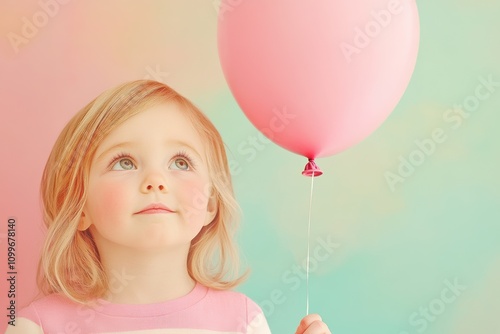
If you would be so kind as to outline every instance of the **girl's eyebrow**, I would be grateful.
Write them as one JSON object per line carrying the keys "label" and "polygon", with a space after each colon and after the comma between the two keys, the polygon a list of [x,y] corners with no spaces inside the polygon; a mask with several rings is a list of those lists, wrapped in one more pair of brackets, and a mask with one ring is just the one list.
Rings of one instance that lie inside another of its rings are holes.
{"label": "girl's eyebrow", "polygon": [[186,147],[191,151],[202,161],[203,161],[203,159],[200,153],[190,144],[184,141],[180,140],[169,140],[171,141],[167,141],[167,143],[171,143]]}
{"label": "girl's eyebrow", "polygon": [[134,144],[131,142],[123,142],[112,146],[103,151],[96,159],[96,161],[99,161],[111,151],[115,149],[130,146]]}
{"label": "girl's eyebrow", "polygon": [[[130,146],[134,146],[135,142],[126,141],[128,142],[122,142],[114,145],[108,148],[101,153],[96,159],[96,161],[99,161],[111,151],[112,151],[119,148],[124,148]],[[203,160],[200,154],[193,146],[188,143],[181,140],[167,140],[164,145],[171,144],[182,146],[189,148],[192,152],[196,154],[200,160]]]}

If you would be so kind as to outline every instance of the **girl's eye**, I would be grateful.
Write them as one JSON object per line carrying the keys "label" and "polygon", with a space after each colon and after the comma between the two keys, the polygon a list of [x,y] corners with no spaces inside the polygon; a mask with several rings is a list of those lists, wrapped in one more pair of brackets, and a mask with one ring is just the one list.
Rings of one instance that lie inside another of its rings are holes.
{"label": "girl's eye", "polygon": [[[130,155],[125,153],[120,153],[112,159],[112,161],[110,165],[112,170],[126,170],[126,171],[130,170],[137,169],[137,167],[134,163]],[[174,159],[170,165],[169,168],[174,170],[189,171],[195,168],[195,166],[189,156],[183,152],[179,152],[174,158]]]}
{"label": "girl's eye", "polygon": [[131,159],[127,158],[123,158],[119,160],[112,166],[112,170],[121,170],[114,167],[118,166],[123,170],[132,170],[135,166]]}
{"label": "girl's eye", "polygon": [[188,170],[190,169],[189,164],[184,158],[176,158],[173,162],[172,161],[171,168],[181,170]]}

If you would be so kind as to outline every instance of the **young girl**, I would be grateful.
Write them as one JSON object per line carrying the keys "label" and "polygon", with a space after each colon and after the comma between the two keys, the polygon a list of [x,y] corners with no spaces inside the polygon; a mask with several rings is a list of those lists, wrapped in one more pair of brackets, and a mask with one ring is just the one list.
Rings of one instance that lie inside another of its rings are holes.
{"label": "young girl", "polygon": [[[234,197],[228,164],[221,136],[208,118],[189,101],[164,84],[152,81],[142,80],[124,84],[105,92],[92,101],[70,120],[58,138],[46,164],[41,183],[44,221],[48,230],[39,265],[39,286],[45,296],[32,302],[17,315],[16,326],[9,326],[6,333],[44,333],[48,334],[73,333],[270,333],[265,317],[257,304],[241,293],[229,290],[245,280],[247,272],[240,276],[236,249],[233,238],[239,208]],[[331,333],[318,315],[310,315],[302,319],[296,333]]]}

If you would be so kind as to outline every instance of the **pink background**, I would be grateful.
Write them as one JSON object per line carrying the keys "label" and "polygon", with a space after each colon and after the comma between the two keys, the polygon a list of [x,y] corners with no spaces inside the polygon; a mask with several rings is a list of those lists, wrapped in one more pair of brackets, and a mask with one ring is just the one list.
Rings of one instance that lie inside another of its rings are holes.
{"label": "pink background", "polygon": [[[16,49],[7,38],[0,39],[0,86],[0,155],[4,160],[0,165],[1,240],[0,249],[2,276],[6,271],[6,241],[4,237],[8,217],[15,217],[17,233],[16,264],[17,274],[17,310],[33,298],[36,292],[34,276],[43,233],[38,190],[43,168],[56,137],[70,117],[103,90],[127,80],[149,78],[166,82],[186,96],[209,94],[225,85],[219,66],[216,45],[216,9],[210,2],[193,1],[188,5],[177,2],[155,2],[145,7],[141,2],[129,2],[125,7],[116,1],[72,1],[54,6],[55,1],[24,1],[20,2],[3,2],[0,6],[0,35],[7,36],[11,32],[22,36],[25,16],[30,22],[37,18],[40,26],[35,33]],[[0,287],[3,308],[7,287],[3,278]],[[0,328],[4,328],[5,316],[1,312]],[[47,22],[43,21],[42,10],[49,13]],[[40,3],[52,4],[43,9]],[[191,23],[196,21],[196,30]]]}

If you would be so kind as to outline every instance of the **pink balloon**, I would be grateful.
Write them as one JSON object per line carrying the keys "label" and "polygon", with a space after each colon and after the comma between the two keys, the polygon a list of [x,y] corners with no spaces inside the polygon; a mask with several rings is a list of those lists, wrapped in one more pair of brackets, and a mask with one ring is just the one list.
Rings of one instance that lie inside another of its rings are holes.
{"label": "pink balloon", "polygon": [[270,139],[286,149],[311,159],[335,154],[361,141],[381,125],[398,103],[408,84],[416,62],[419,40],[419,21],[415,0],[361,0],[339,1],[325,0],[303,1],[275,0],[256,0],[246,1],[224,0],[219,10],[218,37],[219,56],[225,77],[238,104],[254,126]]}

